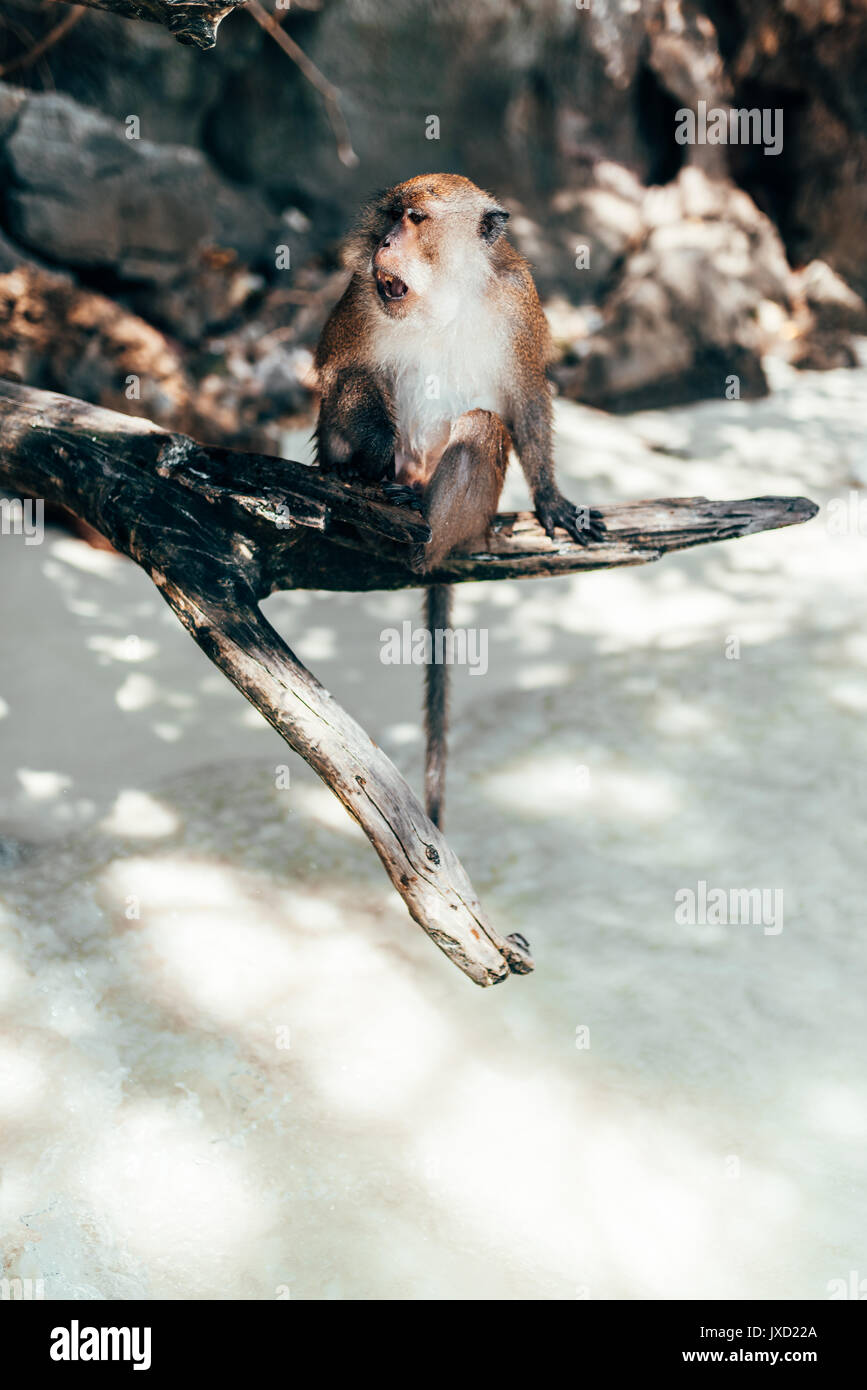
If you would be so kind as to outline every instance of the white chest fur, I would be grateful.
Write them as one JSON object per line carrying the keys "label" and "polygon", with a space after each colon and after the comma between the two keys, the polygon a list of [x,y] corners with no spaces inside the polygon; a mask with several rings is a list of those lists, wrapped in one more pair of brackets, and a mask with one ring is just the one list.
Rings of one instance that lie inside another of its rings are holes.
{"label": "white chest fur", "polygon": [[447,441],[451,423],[466,412],[478,408],[502,413],[504,376],[508,346],[501,326],[483,305],[463,309],[447,321],[417,323],[410,319],[391,321],[384,318],[376,333],[376,355],[391,388],[397,424],[396,473],[409,481],[430,475]]}

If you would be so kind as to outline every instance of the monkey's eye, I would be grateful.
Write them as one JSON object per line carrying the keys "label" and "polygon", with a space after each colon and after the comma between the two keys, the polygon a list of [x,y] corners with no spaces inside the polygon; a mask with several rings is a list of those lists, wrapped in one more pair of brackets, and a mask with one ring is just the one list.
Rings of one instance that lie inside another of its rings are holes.
{"label": "monkey's eye", "polygon": [[414,209],[410,209],[407,214],[409,218],[414,224],[418,224],[428,219],[428,214]]}

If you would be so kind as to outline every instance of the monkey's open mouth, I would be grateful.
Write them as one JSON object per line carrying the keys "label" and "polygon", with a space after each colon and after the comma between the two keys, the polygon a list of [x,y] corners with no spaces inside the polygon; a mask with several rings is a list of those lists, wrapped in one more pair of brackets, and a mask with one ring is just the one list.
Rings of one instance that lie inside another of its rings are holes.
{"label": "monkey's open mouth", "polygon": [[375,280],[377,291],[383,302],[395,302],[404,298],[409,292],[407,284],[397,276],[377,266],[375,273]]}

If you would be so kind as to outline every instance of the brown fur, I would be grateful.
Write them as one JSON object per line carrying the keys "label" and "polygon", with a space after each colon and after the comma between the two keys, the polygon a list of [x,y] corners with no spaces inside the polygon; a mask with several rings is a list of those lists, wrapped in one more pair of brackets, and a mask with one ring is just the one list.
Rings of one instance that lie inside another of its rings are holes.
{"label": "brown fur", "polygon": [[[492,197],[463,176],[425,173],[384,192],[367,204],[345,250],[353,278],[325,326],[316,354],[321,400],[316,436],[319,465],[345,476],[401,484],[402,501],[420,500],[433,536],[416,562],[418,568],[431,573],[454,551],[483,540],[499,501],[509,449],[515,447],[540,519],[550,537],[560,525],[581,543],[598,536],[599,528],[562,496],[555,482],[552,447],[552,403],[546,377],[552,342],[528,264],[502,234],[508,215]],[[445,675],[428,672],[428,808],[437,819],[441,813],[445,755]],[[419,385],[439,351],[448,390],[442,408],[429,402]],[[448,611],[447,596],[440,595],[438,611]]]}

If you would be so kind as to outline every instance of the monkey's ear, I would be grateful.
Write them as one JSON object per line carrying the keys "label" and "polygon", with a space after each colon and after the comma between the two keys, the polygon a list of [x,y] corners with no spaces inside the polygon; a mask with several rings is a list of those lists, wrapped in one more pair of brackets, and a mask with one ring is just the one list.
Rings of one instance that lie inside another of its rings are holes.
{"label": "monkey's ear", "polygon": [[488,245],[492,245],[504,231],[506,223],[510,215],[507,211],[499,207],[495,207],[485,212],[482,216],[480,224],[480,234],[482,238]]}

